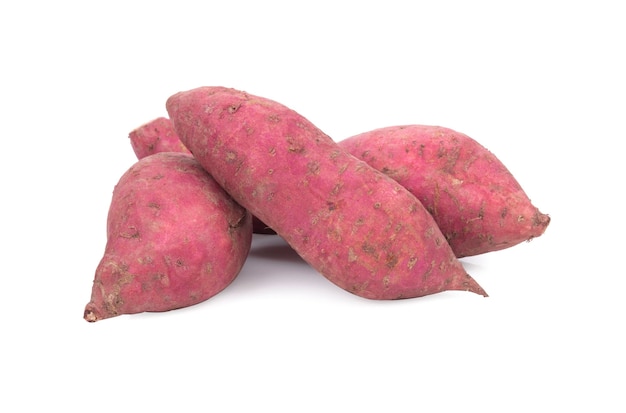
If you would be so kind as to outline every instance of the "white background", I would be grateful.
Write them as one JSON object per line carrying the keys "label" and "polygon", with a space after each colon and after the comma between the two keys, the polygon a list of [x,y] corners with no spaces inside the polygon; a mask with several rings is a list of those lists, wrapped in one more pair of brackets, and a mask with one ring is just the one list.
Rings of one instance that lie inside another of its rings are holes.
{"label": "white background", "polygon": [[[619,1],[409,1],[312,2],[264,1],[89,2],[63,1],[3,2],[0,8],[0,100],[2,152],[0,347],[0,412],[33,412],[58,408],[68,412],[153,411],[277,412],[364,411],[566,411],[625,412],[625,313],[623,158],[625,102],[624,13]],[[301,261],[279,238],[256,236],[250,257],[236,281],[212,299],[191,308],[164,313],[123,316],[91,324],[81,318],[105,243],[105,222],[113,186],[135,159],[127,136],[132,129],[158,116],[166,116],[165,99],[175,92],[205,85],[234,87],[278,101],[301,113],[336,140],[378,127],[411,123],[442,125],[470,135],[496,154],[511,170],[536,205],[553,218],[544,236],[504,251],[462,260],[468,271],[490,294],[489,299],[457,291],[411,300],[387,302],[365,300],[340,290]]]}

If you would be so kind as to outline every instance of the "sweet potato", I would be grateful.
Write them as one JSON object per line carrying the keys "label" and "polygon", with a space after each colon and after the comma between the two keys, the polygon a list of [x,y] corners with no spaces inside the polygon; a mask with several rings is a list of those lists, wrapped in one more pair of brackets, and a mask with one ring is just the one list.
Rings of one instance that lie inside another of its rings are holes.
{"label": "sweet potato", "polygon": [[515,178],[498,158],[475,140],[466,135],[445,127],[422,125],[406,125],[386,127],[359,134],[339,142],[339,146],[391,177],[415,195],[433,216],[457,257],[471,256],[510,247],[543,234],[550,221],[550,217],[542,213],[534,206]]}
{"label": "sweet potato", "polygon": [[392,179],[351,155],[305,118],[293,110],[275,101],[225,87],[201,87],[174,94],[167,99],[166,108],[179,137],[203,166],[235,200],[281,235],[301,257],[334,284],[358,296],[371,299],[395,299],[417,297],[449,290],[464,290],[487,296],[485,291],[462,267],[432,217],[416,197]]}
{"label": "sweet potato", "polygon": [[190,153],[181,141],[176,133],[170,120],[164,117],[158,117],[140,126],[129,133],[129,138],[133,149],[138,159],[141,159],[149,155],[162,152],[173,152]]}
{"label": "sweet potato", "polygon": [[84,319],[92,322],[124,314],[167,311],[199,303],[221,292],[239,273],[250,249],[252,232],[251,215],[227,194],[190,154],[164,152],[143,158],[124,173],[114,189],[107,220],[107,241],[104,254],[96,269],[90,302],[85,306]]}
{"label": "sweet potato", "polygon": [[[140,159],[151,154],[162,152],[174,152],[191,153],[180,140],[170,119],[163,117],[159,117],[137,128],[130,132],[129,137],[134,151],[138,159]],[[253,215],[253,233],[262,234],[275,234],[275,232],[264,223]]]}

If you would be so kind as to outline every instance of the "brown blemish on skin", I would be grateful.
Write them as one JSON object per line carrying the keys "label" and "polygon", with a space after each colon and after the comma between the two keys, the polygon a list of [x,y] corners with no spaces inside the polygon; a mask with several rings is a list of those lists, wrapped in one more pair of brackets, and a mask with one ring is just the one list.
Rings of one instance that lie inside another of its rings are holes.
{"label": "brown blemish on skin", "polygon": [[356,234],[357,231],[363,226],[365,222],[363,217],[359,217],[354,223],[351,230],[352,235]]}
{"label": "brown blemish on skin", "polygon": [[212,263],[208,262],[204,267],[204,273],[208,275],[212,274],[213,272],[213,267]]}
{"label": "brown blemish on skin", "polygon": [[[103,298],[104,312],[108,315],[103,318],[119,315],[119,307],[124,304],[120,294],[122,286],[130,283],[134,280],[134,275],[128,272],[129,268],[128,265],[123,263],[119,264],[114,261],[109,261],[106,265],[106,267],[110,267],[110,270],[106,269],[104,271],[111,271],[111,273],[115,275],[116,281],[111,291],[107,295],[101,282],[96,282],[100,289]],[[85,314],[89,319],[88,321],[93,318],[95,322],[96,318],[92,311],[91,314]]]}
{"label": "brown blemish on skin", "polygon": [[158,281],[162,286],[167,287],[170,285],[170,280],[167,274],[159,273],[157,273],[152,277],[154,281]]}
{"label": "brown blemish on skin", "polygon": [[422,275],[422,279],[425,280],[431,276],[432,274],[433,268],[434,268],[436,264],[435,261],[432,261],[427,271]]}
{"label": "brown blemish on skin", "polygon": [[372,245],[366,242],[362,246],[362,250],[368,254],[373,255],[375,255],[376,251],[376,248]]}
{"label": "brown blemish on skin", "polygon": [[340,231],[335,228],[332,229],[327,232],[327,234],[328,238],[338,243],[339,243],[342,241],[342,237]]}
{"label": "brown blemish on skin", "polygon": [[533,216],[533,226],[538,226],[547,227],[548,224],[549,226],[550,220],[551,220],[549,215],[542,214],[537,210],[535,214]]}
{"label": "brown blemish on skin", "polygon": [[319,162],[315,161],[310,161],[312,162],[307,163],[307,172],[310,174],[314,175],[318,175],[320,170],[320,166]]}
{"label": "brown blemish on skin", "polygon": [[427,228],[424,232],[426,238],[431,238],[435,233],[435,228],[431,226],[432,227]]}
{"label": "brown blemish on skin", "polygon": [[452,173],[460,156],[460,151],[458,147],[455,147],[450,150],[446,150],[445,148],[440,147],[437,155],[440,157],[446,156],[446,162],[442,170],[448,173]]}
{"label": "brown blemish on skin", "polygon": [[235,161],[237,159],[237,155],[236,152],[232,151],[228,151],[227,153],[226,151],[226,161],[227,163],[231,163]]}
{"label": "brown blemish on skin", "polygon": [[352,285],[351,290],[351,291],[359,296],[362,291],[366,290],[367,286],[369,285],[369,281],[367,281],[360,284],[356,284]]}
{"label": "brown blemish on skin", "polygon": [[132,226],[128,228],[128,232],[120,232],[119,237],[129,239],[136,239],[140,237],[140,236],[139,232],[137,228],[133,226]]}
{"label": "brown blemish on skin", "polygon": [[336,196],[339,192],[342,186],[342,184],[341,183],[337,183],[333,188],[332,192],[331,190],[331,195]]}
{"label": "brown blemish on skin", "polygon": [[479,157],[474,155],[475,156],[470,156],[465,162],[463,166],[464,171],[469,171],[469,170],[471,166],[475,161],[479,159]]}
{"label": "brown blemish on skin", "polygon": [[397,264],[399,260],[397,256],[393,254],[389,254],[386,258],[386,266],[391,269],[395,267]]}
{"label": "brown blemish on skin", "polygon": [[139,263],[143,265],[149,265],[153,264],[153,260],[152,257],[148,256],[145,257],[137,259]]}
{"label": "brown blemish on skin", "polygon": [[300,154],[304,152],[305,150],[304,146],[299,142],[295,139],[290,136],[286,138],[286,140],[288,144],[288,152],[293,153]]}
{"label": "brown blemish on skin", "polygon": [[420,158],[423,158],[424,156],[424,154],[425,144],[420,144],[419,150],[418,154],[419,153]]}

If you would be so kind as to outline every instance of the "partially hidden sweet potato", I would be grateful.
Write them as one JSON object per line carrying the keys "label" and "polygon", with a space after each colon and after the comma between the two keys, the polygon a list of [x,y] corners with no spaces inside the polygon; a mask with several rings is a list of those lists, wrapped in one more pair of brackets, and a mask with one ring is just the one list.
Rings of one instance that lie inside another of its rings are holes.
{"label": "partially hidden sweet potato", "polygon": [[487,296],[485,291],[462,267],[432,217],[416,197],[395,181],[350,154],[305,118],[293,110],[275,101],[238,90],[221,87],[201,87],[172,95],[167,101],[166,108],[179,137],[203,166],[235,200],[268,225],[287,241],[302,258],[334,284],[353,294],[370,299],[397,299],[423,296],[449,290],[464,290]]}
{"label": "partially hidden sweet potato", "polygon": [[[180,140],[174,129],[172,122],[167,117],[158,117],[148,122],[133,130],[129,134],[130,141],[137,158],[139,159],[152,154],[162,152],[178,152],[190,154],[190,152]],[[264,223],[257,218],[253,216],[253,233],[262,234],[275,234],[275,232]]]}
{"label": "partially hidden sweet potato", "polygon": [[142,158],[124,173],[114,189],[107,219],[107,242],[103,256],[96,269],[90,301],[84,309],[84,319],[93,322],[124,314],[167,311],[197,304],[217,294],[232,282],[242,267],[251,246],[252,227],[250,214],[230,197],[190,154],[164,152]]}
{"label": "partially hidden sweet potato", "polygon": [[170,120],[165,117],[158,117],[140,126],[129,133],[129,138],[133,149],[138,159],[157,153],[164,152],[173,152],[190,153],[181,141],[176,133]]}
{"label": "partially hidden sweet potato", "polygon": [[510,247],[543,234],[550,221],[550,217],[540,212],[532,203],[516,179],[498,158],[475,140],[466,135],[445,127],[425,125],[403,125],[386,127],[359,134],[340,141],[339,145],[348,152],[391,177],[415,195],[432,215],[451,246],[457,257],[471,256]]}

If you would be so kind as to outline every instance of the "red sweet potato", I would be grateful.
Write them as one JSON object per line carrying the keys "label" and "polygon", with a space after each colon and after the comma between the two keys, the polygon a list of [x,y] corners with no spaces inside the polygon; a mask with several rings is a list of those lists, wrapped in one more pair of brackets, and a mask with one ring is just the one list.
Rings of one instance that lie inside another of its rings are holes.
{"label": "red sweet potato", "polygon": [[515,178],[497,157],[469,136],[444,127],[421,125],[407,125],[386,127],[359,134],[339,142],[339,146],[391,177],[415,195],[433,216],[457,257],[471,256],[510,247],[543,234],[550,221],[550,217],[540,212],[532,203]]}
{"label": "red sweet potato", "polygon": [[227,287],[240,271],[250,249],[252,233],[251,215],[227,194],[190,154],[164,152],[143,158],[125,172],[114,189],[107,220],[107,241],[104,254],[96,269],[90,302],[85,306],[84,317],[87,321],[92,322],[124,314],[166,311],[193,305],[208,299]]}
{"label": "red sweet potato", "polygon": [[[159,117],[137,128],[130,132],[129,137],[134,151],[138,159],[155,153],[164,152],[178,152],[190,154],[190,152],[180,140],[170,119],[163,117]],[[257,218],[253,216],[253,233],[262,234],[275,234],[275,232],[264,223]]]}
{"label": "red sweet potato", "polygon": [[133,149],[138,159],[157,153],[164,152],[173,152],[190,153],[181,141],[176,133],[170,120],[164,117],[159,117],[135,129],[129,133],[129,138]]}
{"label": "red sweet potato", "polygon": [[485,292],[462,267],[432,217],[415,196],[389,177],[351,155],[300,114],[275,101],[225,87],[200,87],[173,95],[166,102],[167,111],[181,140],[203,166],[233,198],[282,236],[301,257],[333,283],[354,294],[371,299],[395,299],[417,297],[449,290],[465,290],[486,296]]}

